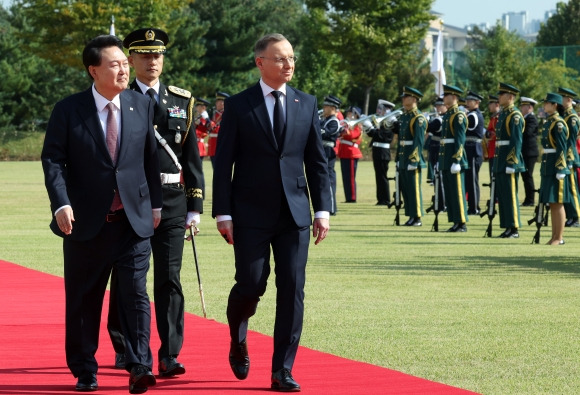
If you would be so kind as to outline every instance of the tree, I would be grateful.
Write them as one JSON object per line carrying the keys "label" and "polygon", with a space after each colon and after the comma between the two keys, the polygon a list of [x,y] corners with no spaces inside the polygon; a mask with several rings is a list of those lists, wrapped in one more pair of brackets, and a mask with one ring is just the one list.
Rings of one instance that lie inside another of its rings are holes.
{"label": "tree", "polygon": [[363,88],[365,92],[364,112],[368,112],[370,92],[375,86],[385,83],[392,85],[398,83],[392,77],[392,71],[397,67],[403,67],[402,59],[425,37],[432,16],[430,10],[433,0],[394,1],[362,0],[307,0],[306,3],[310,9],[317,8],[325,10],[327,18],[328,33],[325,38],[329,47],[340,56],[342,69],[348,72],[353,85]]}
{"label": "tree", "polygon": [[557,3],[557,12],[547,20],[547,22],[541,26],[536,43],[537,47],[547,46],[580,45],[580,26],[578,22],[580,19],[580,0],[568,0],[567,3],[561,2]]}

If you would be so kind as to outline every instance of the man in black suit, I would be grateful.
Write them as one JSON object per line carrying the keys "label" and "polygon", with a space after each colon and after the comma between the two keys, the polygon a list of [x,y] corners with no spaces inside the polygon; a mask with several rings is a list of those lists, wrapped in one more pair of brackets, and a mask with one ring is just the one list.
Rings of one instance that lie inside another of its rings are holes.
{"label": "man in black suit", "polygon": [[[152,28],[134,30],[126,36],[123,43],[129,52],[129,62],[135,71],[136,77],[129,87],[155,101],[154,125],[157,137],[163,196],[162,219],[151,240],[152,252],[154,260],[154,294],[157,329],[161,342],[158,352],[158,369],[161,376],[169,377],[185,373],[185,367],[177,359],[183,346],[184,328],[184,308],[185,302],[180,278],[184,245],[184,235],[185,229],[198,224],[203,207],[203,170],[198,148],[192,112],[194,100],[189,91],[173,86],[167,86],[160,82],[168,36],[164,31]],[[111,280],[111,307],[109,311],[108,329],[116,354],[115,364],[119,368],[124,358],[124,343],[117,311],[115,307],[118,284]]]}
{"label": "man in black suit", "polygon": [[[254,48],[255,62],[262,76],[259,83],[226,100],[217,147],[213,184],[213,216],[216,217],[218,230],[228,243],[234,245],[236,280],[229,297],[227,311],[231,340],[229,359],[231,367],[236,377],[242,380],[247,377],[250,365],[246,338],[249,318],[255,314],[260,297],[264,294],[270,270],[270,246],[274,255],[277,291],[271,385],[272,389],[282,391],[300,391],[300,385],[294,381],[291,373],[302,330],[305,274],[311,223],[316,245],[325,238],[329,229],[329,211],[331,207],[329,175],[320,133],[316,98],[286,85],[292,78],[296,59],[292,46],[282,34],[268,34],[257,41]],[[309,200],[315,210],[315,218],[312,224]]]}
{"label": "man in black suit", "polygon": [[112,267],[118,272],[118,306],[121,313],[121,324],[125,337],[126,370],[130,372],[129,389],[131,393],[143,393],[157,381],[152,373],[152,355],[149,347],[150,333],[150,305],[146,289],[146,278],[149,265],[151,237],[161,218],[162,198],[156,142],[153,127],[153,104],[150,99],[126,89],[129,77],[129,65],[120,40],[114,36],[99,36],[89,42],[83,50],[83,63],[93,82],[92,88],[66,98],[55,105],[48,125],[41,158],[53,217],[50,227],[55,234],[63,238],[64,272],[66,303],[66,332],[65,347],[68,367],[77,379],[76,391],[95,391],[98,387],[96,375],[98,366],[95,356],[97,350],[103,298]]}

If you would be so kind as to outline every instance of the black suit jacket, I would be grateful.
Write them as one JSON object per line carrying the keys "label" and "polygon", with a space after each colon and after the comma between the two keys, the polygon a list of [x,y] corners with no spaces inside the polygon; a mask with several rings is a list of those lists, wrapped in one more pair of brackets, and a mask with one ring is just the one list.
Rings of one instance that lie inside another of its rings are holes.
{"label": "black suit jacket", "polygon": [[128,219],[136,234],[143,238],[153,235],[152,207],[162,208],[162,199],[157,148],[153,127],[153,103],[148,97],[129,90],[120,93],[121,113],[121,139],[117,164],[113,164],[108,151],[91,88],[85,91],[73,95],[57,103],[54,108],[49,121],[41,157],[53,216],[51,228],[56,235],[65,236],[57,226],[54,216],[55,210],[65,205],[71,205],[75,219],[71,235],[67,236],[74,240],[89,240],[97,235],[104,223],[117,188]]}
{"label": "black suit jacket", "polygon": [[227,99],[218,137],[213,180],[213,200],[212,215],[231,215],[236,226],[270,228],[278,222],[283,193],[286,199],[295,223],[300,227],[310,226],[312,222],[310,209],[309,198],[315,211],[331,211],[330,185],[326,160],[320,135],[317,102],[315,97],[288,86],[286,92],[286,128],[282,149],[277,145],[268,114],[261,86],[257,84],[248,89]]}
{"label": "black suit jacket", "polygon": [[525,123],[522,140],[522,146],[521,151],[523,157],[535,157],[539,156],[539,151],[537,138],[539,130],[538,122],[536,117],[533,112],[528,114],[524,117]]}

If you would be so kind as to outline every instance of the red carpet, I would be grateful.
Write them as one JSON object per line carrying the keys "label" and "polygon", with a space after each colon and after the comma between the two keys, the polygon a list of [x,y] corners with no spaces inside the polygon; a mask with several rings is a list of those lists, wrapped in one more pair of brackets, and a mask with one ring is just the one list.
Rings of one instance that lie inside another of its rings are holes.
{"label": "red carpet", "polygon": [[[62,278],[25,268],[8,262],[0,261],[0,394],[74,394],[75,380],[66,367],[64,352],[64,286]],[[158,378],[157,385],[149,390],[148,394],[247,394],[269,392],[270,364],[272,342],[270,337],[253,332],[248,337],[249,349],[252,360],[251,373],[246,381],[237,381],[231,372],[227,359],[229,337],[226,325],[186,313],[186,344],[179,359],[188,369],[186,375],[168,379]],[[368,394],[470,394],[471,392],[415,377],[388,369],[346,359],[301,347],[293,372],[294,376],[303,387],[302,394],[331,394],[335,395]],[[101,364],[98,374],[99,389],[96,394],[128,394],[128,373],[110,368],[115,356],[105,328],[106,314],[104,310],[100,345],[97,357]],[[152,349],[155,356],[159,345],[155,329],[152,329]]]}

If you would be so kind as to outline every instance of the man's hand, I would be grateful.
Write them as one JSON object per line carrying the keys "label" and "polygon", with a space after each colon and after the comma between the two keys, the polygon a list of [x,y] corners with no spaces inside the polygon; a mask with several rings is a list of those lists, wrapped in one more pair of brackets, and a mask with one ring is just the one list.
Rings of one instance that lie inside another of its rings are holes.
{"label": "man's hand", "polygon": [[233,221],[231,220],[227,220],[223,221],[217,222],[217,228],[219,232],[228,244],[232,245],[234,244],[233,235]]}
{"label": "man's hand", "polygon": [[313,237],[315,237],[316,238],[315,245],[318,245],[321,241],[325,239],[328,233],[329,229],[329,220],[324,218],[315,218],[313,224]]}
{"label": "man's hand", "polygon": [[60,230],[66,235],[70,235],[72,231],[72,222],[75,221],[73,212],[72,207],[66,206],[58,211],[55,216],[57,224]]}
{"label": "man's hand", "polygon": [[161,210],[152,210],[153,218],[153,224],[155,230],[158,226],[161,220]]}

